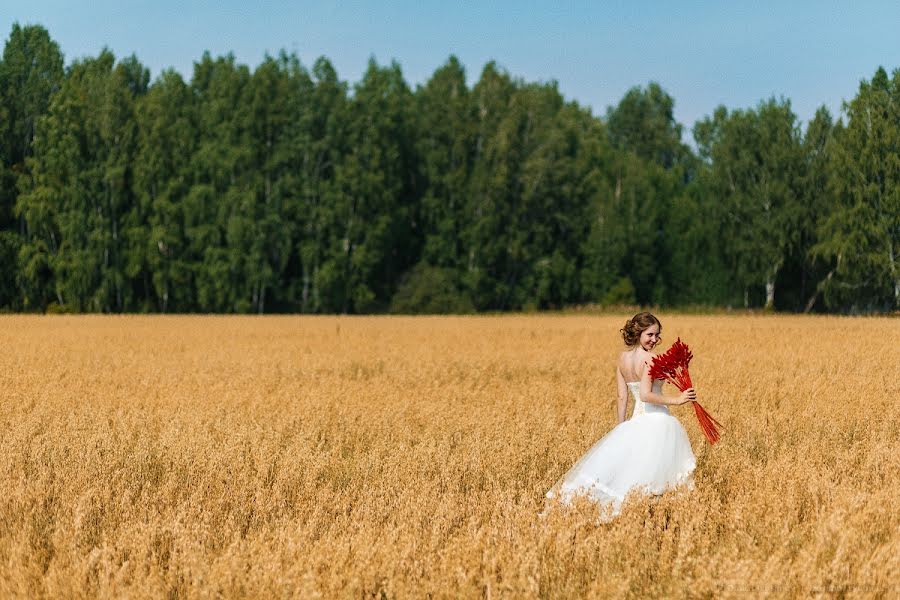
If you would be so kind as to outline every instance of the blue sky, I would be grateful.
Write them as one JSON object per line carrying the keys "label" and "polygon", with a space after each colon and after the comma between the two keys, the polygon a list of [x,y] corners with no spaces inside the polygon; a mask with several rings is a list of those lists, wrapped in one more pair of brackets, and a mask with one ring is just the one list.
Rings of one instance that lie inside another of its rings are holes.
{"label": "blue sky", "polygon": [[836,115],[842,101],[854,97],[861,78],[870,78],[879,64],[891,71],[900,66],[900,2],[834,2],[828,1],[746,2],[634,2],[431,1],[359,2],[214,1],[0,0],[0,31],[5,40],[13,22],[43,24],[65,52],[67,65],[75,58],[97,54],[104,45],[120,57],[134,53],[155,75],[170,66],[190,78],[193,63],[207,49],[215,55],[233,51],[238,61],[255,67],[267,51],[272,54],[283,48],[297,53],[307,67],[321,54],[331,59],[343,80],[358,82],[370,56],[382,63],[398,60],[410,85],[422,83],[453,53],[465,64],[471,86],[487,61],[495,60],[512,74],[530,81],[557,80],[562,93],[601,115],[631,87],[656,80],[674,97],[676,118],[686,126],[686,142],[693,123],[723,104],[729,108],[745,108],[773,95],[789,98],[796,113],[805,122],[822,103]]}

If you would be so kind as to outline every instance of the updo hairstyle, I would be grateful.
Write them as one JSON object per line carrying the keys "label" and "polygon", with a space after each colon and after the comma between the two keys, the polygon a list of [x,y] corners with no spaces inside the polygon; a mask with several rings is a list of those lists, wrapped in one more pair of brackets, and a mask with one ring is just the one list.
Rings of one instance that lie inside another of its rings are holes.
{"label": "updo hairstyle", "polygon": [[623,337],[625,345],[631,347],[638,344],[643,331],[655,324],[659,326],[661,331],[661,323],[654,315],[648,312],[640,312],[626,322],[625,326],[620,331]]}

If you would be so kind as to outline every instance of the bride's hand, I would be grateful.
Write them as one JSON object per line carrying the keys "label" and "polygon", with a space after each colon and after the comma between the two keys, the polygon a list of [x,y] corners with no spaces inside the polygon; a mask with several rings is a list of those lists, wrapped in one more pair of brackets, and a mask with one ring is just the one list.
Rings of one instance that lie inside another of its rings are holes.
{"label": "bride's hand", "polygon": [[679,404],[684,404],[688,402],[695,401],[696,399],[696,393],[694,388],[688,388],[679,396],[680,400]]}

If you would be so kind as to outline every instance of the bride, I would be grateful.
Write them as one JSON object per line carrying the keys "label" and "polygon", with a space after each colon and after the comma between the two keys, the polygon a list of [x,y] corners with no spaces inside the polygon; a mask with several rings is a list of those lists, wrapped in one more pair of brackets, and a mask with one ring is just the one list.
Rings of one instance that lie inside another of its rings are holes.
{"label": "bride", "polygon": [[[694,388],[687,389],[679,397],[668,397],[661,394],[662,380],[651,381],[648,373],[654,347],[660,343],[661,324],[657,318],[648,312],[642,312],[629,319],[621,331],[627,348],[619,357],[617,368],[618,400],[618,425],[589,449],[557,482],[546,494],[547,499],[568,503],[580,494],[610,507],[608,519],[618,515],[626,494],[633,489],[656,495],[680,484],[693,487],[692,476],[696,463],[686,432],[680,423],[668,410],[668,405],[679,405],[696,399]],[[625,421],[628,393],[634,397],[634,406],[631,418]]]}

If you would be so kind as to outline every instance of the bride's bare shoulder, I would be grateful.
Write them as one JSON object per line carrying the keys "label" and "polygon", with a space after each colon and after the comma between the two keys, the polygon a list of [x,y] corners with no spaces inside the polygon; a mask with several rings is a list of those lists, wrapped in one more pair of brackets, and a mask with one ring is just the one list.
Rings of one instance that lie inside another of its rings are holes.
{"label": "bride's bare shoulder", "polygon": [[633,359],[634,363],[635,371],[639,374],[643,372],[647,366],[649,366],[652,360],[653,356],[651,353],[639,347],[636,351]]}
{"label": "bride's bare shoulder", "polygon": [[641,363],[636,362],[636,350],[633,348],[621,352],[618,361],[618,367],[627,381],[631,381],[635,380],[637,373],[636,367]]}

